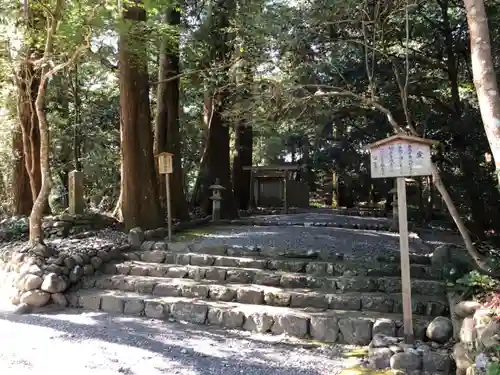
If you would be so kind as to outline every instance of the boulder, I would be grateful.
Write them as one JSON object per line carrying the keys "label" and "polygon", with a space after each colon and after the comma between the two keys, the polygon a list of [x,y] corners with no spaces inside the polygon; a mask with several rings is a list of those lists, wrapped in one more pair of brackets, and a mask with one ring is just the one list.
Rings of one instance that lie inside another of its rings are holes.
{"label": "boulder", "polygon": [[396,324],[393,320],[385,318],[380,318],[375,321],[375,322],[373,326],[373,335],[382,334],[388,336],[396,336]]}
{"label": "boulder", "polygon": [[390,362],[392,355],[393,357],[393,352],[388,348],[375,348],[370,350],[369,357],[369,363],[371,368],[376,369],[385,369],[390,367]]}
{"label": "boulder", "polygon": [[50,274],[46,275],[41,286],[41,290],[51,293],[61,293],[67,288],[68,284],[66,280],[54,273],[48,273]]}
{"label": "boulder", "polygon": [[475,301],[461,301],[454,306],[453,311],[457,316],[458,317],[463,319],[468,317],[473,316],[476,311],[481,308],[481,304]]}
{"label": "boulder", "polygon": [[20,302],[35,307],[40,307],[45,306],[48,302],[50,298],[50,293],[40,290],[32,290],[34,291],[29,291],[25,292],[21,295]]}
{"label": "boulder", "polygon": [[437,317],[428,325],[426,332],[426,336],[431,340],[443,344],[447,342],[452,338],[453,334],[453,325],[450,319],[445,317]]}
{"label": "boulder", "polygon": [[40,288],[42,284],[43,280],[40,276],[31,274],[27,274],[22,281],[22,288],[24,291],[28,291]]}
{"label": "boulder", "polygon": [[437,272],[441,273],[443,278],[450,278],[457,279],[476,268],[475,262],[465,248],[452,244],[445,244],[437,247],[432,254],[431,262],[432,268]]}
{"label": "boulder", "polygon": [[137,228],[132,228],[129,232],[128,237],[128,241],[132,248],[136,250],[140,249],[141,246],[145,239],[145,235],[143,231],[140,227],[135,227]]}
{"label": "boulder", "polygon": [[390,365],[393,370],[400,370],[406,373],[410,373],[413,371],[420,370],[422,363],[422,358],[416,350],[409,350],[404,352],[400,352],[393,355],[390,360]]}
{"label": "boulder", "polygon": [[356,318],[343,318],[338,321],[339,328],[345,342],[346,343],[352,345],[368,345],[372,338],[372,329],[373,323],[370,319]]}

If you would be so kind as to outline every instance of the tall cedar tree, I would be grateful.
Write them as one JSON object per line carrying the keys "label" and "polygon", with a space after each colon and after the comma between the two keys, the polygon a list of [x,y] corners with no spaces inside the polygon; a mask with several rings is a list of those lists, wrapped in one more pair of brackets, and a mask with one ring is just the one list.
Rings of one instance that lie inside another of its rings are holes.
{"label": "tall cedar tree", "polygon": [[[164,39],[161,44],[159,64],[159,81],[157,95],[157,110],[155,122],[155,153],[168,152],[173,153],[173,172],[170,176],[170,181],[172,212],[172,216],[182,221],[189,219],[188,208],[184,192],[184,182],[181,158],[181,153],[179,129],[179,91],[180,75],[179,58],[180,36],[178,28],[181,22],[181,14],[178,8],[171,8],[166,10],[163,16],[163,22],[169,25],[175,32],[175,36]],[[160,181],[160,193],[165,203],[166,199],[165,181],[162,175]]]}
{"label": "tall cedar tree", "polygon": [[139,226],[144,229],[156,228],[164,225],[158,194],[158,188],[153,149],[153,143],[149,96],[149,88],[146,53],[146,47],[144,43],[144,28],[140,27],[146,22],[146,12],[139,1],[124,10],[123,17],[128,26],[126,31],[121,33],[119,41],[119,66],[122,164],[122,212],[125,225],[127,229]]}

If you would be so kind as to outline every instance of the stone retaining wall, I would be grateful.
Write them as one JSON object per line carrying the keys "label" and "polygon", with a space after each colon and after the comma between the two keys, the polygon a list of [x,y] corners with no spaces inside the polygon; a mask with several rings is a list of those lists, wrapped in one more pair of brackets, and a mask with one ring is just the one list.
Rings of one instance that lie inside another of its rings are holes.
{"label": "stone retaining wall", "polygon": [[[86,214],[82,215],[71,215],[49,216],[44,219],[43,225],[47,246],[39,245],[34,246],[21,242],[12,242],[0,249],[0,298],[8,299],[12,304],[17,305],[24,310],[40,307],[52,303],[63,306],[68,305],[64,293],[79,288],[84,280],[102,269],[105,264],[111,261],[123,259],[123,253],[130,250],[125,234],[118,232],[107,232],[115,234],[107,239],[99,238],[99,230],[106,228],[115,228],[118,224],[115,219],[100,214]],[[27,218],[16,218],[2,222],[4,227],[12,228],[14,223],[15,234],[4,231],[3,241],[11,240],[22,231],[25,225],[27,231]],[[204,218],[178,224],[173,227],[175,232],[191,228],[208,223],[210,218]],[[164,239],[167,234],[166,227],[143,232],[144,240]],[[61,241],[60,237],[69,237]]]}
{"label": "stone retaining wall", "polygon": [[[44,217],[42,224],[46,238],[65,237],[79,234],[85,236],[86,233],[107,228],[118,229],[119,225],[117,220],[109,216],[98,214],[83,214],[77,215],[61,214],[63,215],[48,216]],[[10,241],[16,239],[20,239],[27,236],[29,231],[29,221],[28,217],[11,217],[3,220],[0,224],[0,241]]]}
{"label": "stone retaining wall", "polygon": [[76,246],[71,248],[59,247],[53,244],[31,246],[27,244],[17,243],[3,249],[0,255],[0,282],[1,298],[7,298],[13,305],[18,305],[23,309],[37,308],[52,303],[62,306],[67,306],[67,301],[64,293],[72,287],[78,285],[84,276],[90,276],[99,271],[104,264],[112,260],[121,259],[122,252],[130,249],[128,245],[114,245],[108,241],[98,241],[94,244],[85,245],[73,240]]}

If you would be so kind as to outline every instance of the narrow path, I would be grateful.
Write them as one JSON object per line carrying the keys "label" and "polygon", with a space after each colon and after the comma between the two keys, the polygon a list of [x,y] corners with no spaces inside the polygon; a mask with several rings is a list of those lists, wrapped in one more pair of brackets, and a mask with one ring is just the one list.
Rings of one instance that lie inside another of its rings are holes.
{"label": "narrow path", "polygon": [[329,375],[336,374],[343,368],[353,364],[353,360],[345,359],[342,354],[346,347],[336,346],[307,348],[303,345],[279,343],[283,338],[244,332],[224,331],[209,327],[158,321],[149,319],[118,316],[100,313],[83,313],[79,311],[64,311],[64,313],[33,314],[23,316],[0,312],[0,369],[18,375],[41,373],[49,373],[55,375],[72,373],[94,375],[155,375],[159,374],[178,375]]}

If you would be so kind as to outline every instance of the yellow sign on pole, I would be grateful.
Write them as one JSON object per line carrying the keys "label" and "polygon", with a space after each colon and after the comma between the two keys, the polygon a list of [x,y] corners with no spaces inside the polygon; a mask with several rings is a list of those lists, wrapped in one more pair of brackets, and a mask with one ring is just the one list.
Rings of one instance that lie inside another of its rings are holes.
{"label": "yellow sign on pole", "polygon": [[162,174],[169,174],[173,173],[173,153],[164,152],[159,154],[158,155],[158,165],[159,173]]}
{"label": "yellow sign on pole", "polygon": [[164,152],[159,154],[158,155],[158,167],[159,173],[165,175],[166,183],[166,190],[167,210],[168,232],[168,239],[171,243],[172,235],[172,226],[171,203],[171,197],[169,176],[173,171],[173,153]]}

